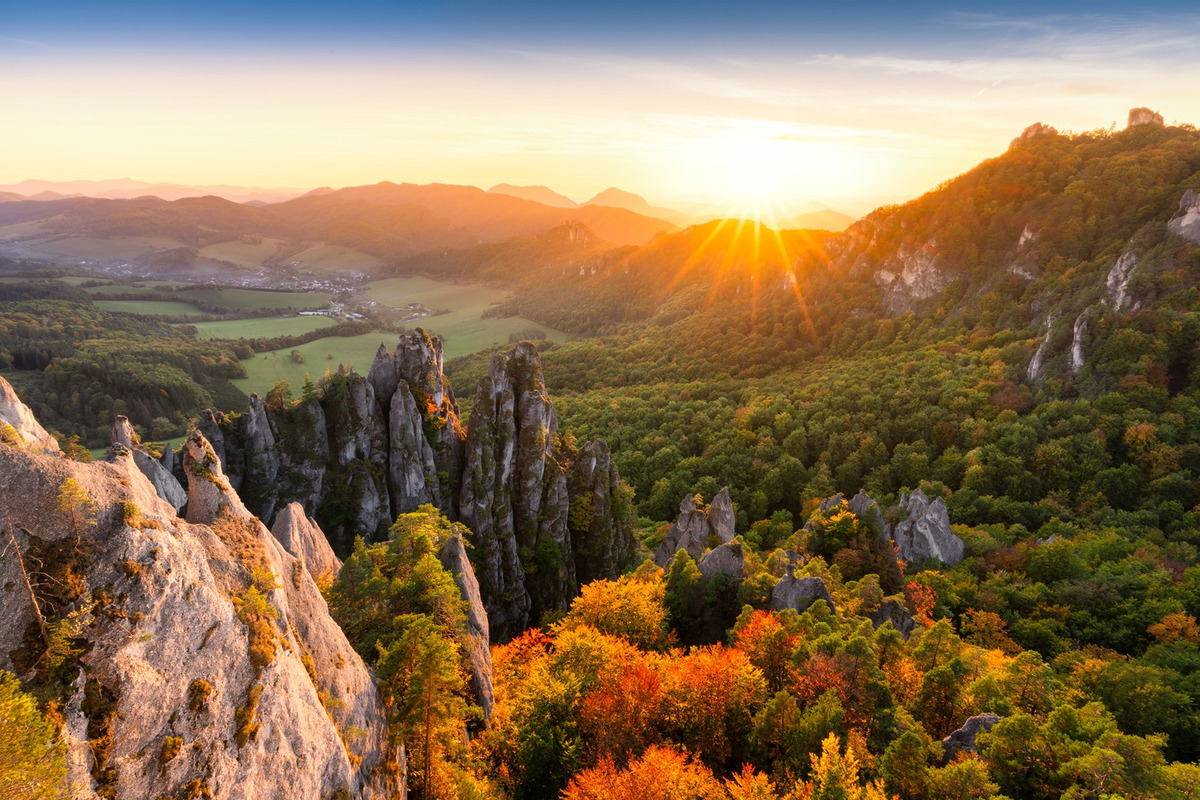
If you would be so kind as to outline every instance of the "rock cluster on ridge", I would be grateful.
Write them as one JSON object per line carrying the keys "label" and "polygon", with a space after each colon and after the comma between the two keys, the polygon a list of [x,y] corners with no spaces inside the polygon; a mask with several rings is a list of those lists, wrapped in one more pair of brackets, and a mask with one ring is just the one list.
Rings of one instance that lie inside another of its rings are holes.
{"label": "rock cluster on ridge", "polygon": [[[44,613],[81,612],[79,637],[87,646],[65,666],[64,733],[73,790],[79,797],[115,796],[137,800],[189,794],[225,798],[356,796],[381,800],[404,793],[404,753],[389,744],[382,700],[367,669],[330,616],[308,566],[280,545],[235,495],[210,444],[197,432],[188,437],[182,466],[189,484],[188,522],[179,517],[137,466],[124,428],[110,461],[86,464],[32,452],[32,448],[0,444],[0,523],[11,524],[20,549],[8,548],[0,559],[0,576],[8,579],[26,554],[40,561],[44,570],[63,569],[63,554],[77,561],[78,590]],[[0,668],[30,672],[20,641],[35,617],[28,594],[15,590],[0,595]],[[238,610],[250,587],[262,584],[264,598],[278,614],[254,626]],[[76,519],[59,509],[58,496],[68,479],[95,505]]]}
{"label": "rock cluster on ridge", "polygon": [[[293,501],[318,522],[337,552],[349,553],[355,536],[382,540],[395,517],[428,503],[471,528],[481,595],[491,619],[491,633],[502,640],[522,630],[549,610],[565,608],[584,581],[616,577],[632,558],[635,549],[625,489],[602,440],[576,446],[561,439],[535,347],[521,342],[509,354],[495,353],[488,372],[477,387],[470,425],[464,430],[455,396],[443,369],[442,340],[420,329],[401,336],[394,352],[381,345],[367,377],[340,369],[294,403],[263,401],[253,396],[245,414],[205,415],[198,423],[248,510],[266,520]],[[732,538],[732,505],[727,525]]]}
{"label": "rock cluster on ridge", "polygon": [[680,515],[655,553],[654,560],[657,565],[665,569],[669,567],[679,550],[684,550],[698,563],[709,548],[711,536],[717,545],[731,542],[734,537],[734,514],[732,502],[727,486],[715,495],[706,512],[697,508],[694,496],[686,495],[680,504]]}

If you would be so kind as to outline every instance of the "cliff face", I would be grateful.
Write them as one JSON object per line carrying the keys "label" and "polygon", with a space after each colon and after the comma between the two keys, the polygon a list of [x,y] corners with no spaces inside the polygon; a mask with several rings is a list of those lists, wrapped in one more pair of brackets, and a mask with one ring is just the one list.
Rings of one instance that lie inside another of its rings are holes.
{"label": "cliff face", "polygon": [[[404,753],[388,746],[382,701],[365,667],[329,614],[308,565],[332,559],[323,537],[288,551],[248,510],[232,488],[210,443],[197,431],[186,441],[181,465],[189,486],[186,522],[157,492],[127,447],[116,447],[109,462],[85,464],[38,452],[34,443],[0,444],[0,524],[16,543],[0,555],[0,576],[7,583],[20,573],[21,562],[45,574],[37,593],[40,608],[51,624],[66,618],[77,629],[73,648],[55,668],[34,661],[44,649],[32,600],[24,590],[0,593],[0,664],[61,697],[75,796],[260,798],[273,796],[328,797],[344,790],[357,797],[384,798],[404,793]],[[288,542],[302,541],[299,531],[288,531]]]}
{"label": "cliff face", "polygon": [[494,636],[504,639],[524,629],[547,611],[566,607],[581,582],[617,575],[633,556],[634,546],[624,488],[603,441],[565,447],[559,436],[556,414],[545,387],[540,359],[533,345],[520,342],[509,355],[495,353],[488,373],[477,388],[469,429],[464,430],[455,396],[443,369],[441,340],[419,329],[401,337],[394,352],[381,345],[367,377],[341,371],[325,381],[320,390],[293,404],[267,405],[253,396],[246,414],[205,417],[199,424],[249,511],[265,519],[293,501],[318,520],[336,551],[348,553],[356,535],[381,539],[396,516],[428,503],[472,529],[473,560]]}

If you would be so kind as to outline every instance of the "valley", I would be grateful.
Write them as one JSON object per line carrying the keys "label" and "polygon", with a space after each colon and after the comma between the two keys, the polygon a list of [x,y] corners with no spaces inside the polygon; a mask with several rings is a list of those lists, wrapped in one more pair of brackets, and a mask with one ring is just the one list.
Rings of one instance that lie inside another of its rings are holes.
{"label": "valley", "polygon": [[[163,782],[216,787],[274,764],[286,736],[319,742],[326,773],[295,773],[307,791],[367,797],[400,774],[427,796],[473,796],[593,798],[627,785],[629,798],[681,774],[705,797],[846,797],[957,798],[1190,797],[1200,771],[1200,232],[1200,132],[1135,113],[1127,129],[1068,134],[1033,125],[1004,152],[906,204],[881,207],[843,231],[772,228],[755,220],[719,219],[679,227],[625,210],[539,201],[464,187],[382,184],[286,200],[276,212],[220,200],[69,202],[42,222],[71,243],[139,226],[167,230],[184,252],[94,269],[9,254],[0,281],[1,499],[22,513],[10,538],[35,555],[77,544],[43,592],[52,625],[69,625],[87,584],[96,612],[78,628],[79,650],[51,668],[34,663],[41,609],[11,596],[10,662],[48,710],[67,702],[67,729],[106,757],[70,767],[81,781],[147,794],[138,753],[157,752]],[[199,563],[218,565],[193,577],[204,620],[232,642],[219,666],[202,641],[183,660],[211,671],[170,678],[171,703],[187,708],[194,680],[224,679],[231,688],[174,717],[132,704],[144,680],[179,655],[149,632],[179,629],[173,604],[153,606],[150,588]],[[410,703],[413,686],[437,676],[438,694],[387,720],[376,709]],[[73,698],[87,690],[120,710],[89,719]],[[10,227],[43,210],[0,204]],[[360,686],[330,702],[344,667]],[[308,268],[295,253],[320,253],[329,271]],[[108,444],[112,455],[94,464],[83,451]],[[354,714],[362,735],[337,742]],[[286,255],[248,240],[289,242]],[[70,477],[95,507],[63,489]],[[418,714],[437,707],[437,730]]]}

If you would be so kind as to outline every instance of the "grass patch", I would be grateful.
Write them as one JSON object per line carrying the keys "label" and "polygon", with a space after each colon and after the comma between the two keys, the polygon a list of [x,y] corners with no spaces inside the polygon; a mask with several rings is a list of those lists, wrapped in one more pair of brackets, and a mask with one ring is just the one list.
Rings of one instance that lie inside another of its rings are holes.
{"label": "grass patch", "polygon": [[138,300],[96,300],[93,305],[106,311],[148,315],[168,315],[183,316],[200,315],[205,313],[189,303],[151,300],[142,301]]}
{"label": "grass patch", "polygon": [[[446,283],[422,277],[377,280],[366,287],[366,294],[381,305],[399,308],[411,303],[419,303],[432,310],[448,310],[444,313],[412,321],[409,325],[423,327],[443,337],[447,359],[510,343],[510,337],[527,335],[529,331],[540,330],[548,340],[565,341],[569,334],[518,317],[504,318],[482,318],[483,311],[508,295],[505,291],[484,286]],[[247,378],[233,381],[244,393],[256,392],[264,396],[279,380],[286,380],[295,390],[302,386],[306,373],[315,381],[327,370],[344,364],[365,376],[381,341],[393,349],[397,340],[396,333],[379,332],[353,337],[327,337],[292,348],[262,353],[242,362]],[[303,364],[291,358],[291,349],[299,350]],[[466,387],[460,390],[469,393],[473,387]]]}
{"label": "grass patch", "polygon": [[235,311],[259,309],[284,309],[291,308],[300,309],[319,308],[327,305],[332,298],[331,294],[323,292],[280,292],[248,289],[205,286],[201,288],[186,288],[179,293],[190,299],[223,307]]}
{"label": "grass patch", "polygon": [[197,330],[197,337],[201,339],[220,339],[259,338],[298,335],[337,324],[338,320],[322,316],[298,316],[294,317],[270,317],[193,323]]}

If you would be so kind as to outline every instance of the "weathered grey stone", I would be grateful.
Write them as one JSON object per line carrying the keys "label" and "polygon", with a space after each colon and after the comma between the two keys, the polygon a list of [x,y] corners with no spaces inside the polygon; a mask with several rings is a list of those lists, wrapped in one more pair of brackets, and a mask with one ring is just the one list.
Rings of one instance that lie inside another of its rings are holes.
{"label": "weathered grey stone", "polygon": [[789,574],[780,579],[772,591],[768,607],[772,610],[794,609],[802,612],[818,599],[825,601],[833,612],[837,611],[832,598],[823,580],[818,577],[807,577],[797,578]]}
{"label": "weathered grey stone", "polygon": [[132,451],[141,441],[125,415],[118,415],[114,421],[111,431],[111,445],[115,447],[120,446],[127,450]]}
{"label": "weathered grey stone", "polygon": [[1010,148],[1014,147],[1029,140],[1039,136],[1046,136],[1057,135],[1058,131],[1053,127],[1040,122],[1036,122],[1028,127],[1016,138],[1010,143]]}
{"label": "weathered grey stone", "polygon": [[470,666],[472,691],[484,715],[485,721],[490,721],[494,706],[494,697],[492,663],[490,653],[490,630],[488,617],[481,598],[479,585],[461,539],[458,535],[452,535],[443,546],[439,558],[444,568],[453,574],[461,595],[466,602],[467,630],[463,632],[461,643],[467,655]]}
{"label": "weathered grey stone", "polygon": [[1164,119],[1161,114],[1145,107],[1141,107],[1131,109],[1128,116],[1127,128],[1131,128],[1144,125],[1160,127],[1164,126]]}
{"label": "weathered grey stone", "polygon": [[142,448],[139,447],[132,452],[134,462],[141,472],[146,476],[157,492],[158,496],[170,504],[177,511],[181,510],[187,502],[187,493],[174,475]]}
{"label": "weathered grey stone", "polygon": [[741,542],[733,541],[721,545],[709,551],[701,560],[698,566],[703,577],[707,580],[711,580],[718,574],[723,574],[740,582],[744,576],[744,554]]}
{"label": "weathered grey stone", "polygon": [[464,454],[464,467],[459,503],[459,517],[473,533],[472,541],[480,568],[477,574],[493,634],[500,638],[511,636],[521,631],[528,622],[531,602],[525,586],[525,570],[520,558],[513,525],[512,478],[516,471],[516,429],[513,387],[507,371],[507,359],[497,351],[492,357],[487,375],[481,380],[476,393]]}
{"label": "weathered grey stone", "polygon": [[990,730],[1000,719],[1000,715],[988,712],[968,718],[962,727],[956,730],[942,740],[944,751],[944,761],[949,762],[958,752],[977,753],[976,738],[980,732]]}
{"label": "weathered grey stone", "polygon": [[0,424],[6,424],[12,427],[16,433],[27,446],[31,446],[39,451],[55,453],[60,452],[59,444],[38,422],[31,411],[19,398],[7,380],[0,376]]}
{"label": "weathered grey stone", "polygon": [[891,532],[884,520],[880,509],[876,501],[869,497],[864,491],[860,490],[848,503],[848,508],[861,521],[874,528],[879,533],[880,537],[886,539],[890,538]]}
{"label": "weathered grey stone", "polygon": [[280,460],[275,438],[265,406],[257,394],[251,393],[247,412],[240,417],[241,438],[244,443],[243,451],[245,462],[243,485],[241,495],[248,508],[257,516],[263,519],[271,519],[275,514],[278,503],[278,479]]}
{"label": "weathered grey stone", "polygon": [[392,393],[388,418],[389,440],[388,471],[388,484],[393,512],[397,515],[414,511],[422,504],[432,504],[444,510],[447,505],[440,482],[432,448],[423,431],[423,419],[417,408],[413,394],[405,383]]}
{"label": "weathered grey stone", "polygon": [[122,415],[118,415],[112,427],[109,455],[110,461],[126,454],[131,454],[136,465],[153,486],[158,496],[170,504],[178,511],[183,507],[187,500],[186,493],[179,481],[164,464],[154,458],[141,446],[139,438],[126,417]]}
{"label": "weathered grey stone", "polygon": [[598,579],[616,579],[624,567],[633,560],[636,549],[631,520],[632,509],[623,505],[621,479],[612,461],[607,442],[596,440],[581,447],[569,477],[570,498],[585,511],[590,502],[591,515],[576,514],[571,533],[575,577],[581,586]]}
{"label": "weathered grey stone", "polygon": [[907,513],[906,519],[898,523],[893,533],[893,538],[899,549],[899,556],[906,561],[919,565],[929,558],[937,558],[950,567],[962,562],[965,552],[965,546],[962,540],[951,531],[947,508],[943,500],[938,498],[931,502],[919,488],[902,498],[900,508]]}
{"label": "weathered grey stone", "polygon": [[188,498],[186,518],[189,523],[210,525],[223,511],[242,519],[251,519],[251,515],[225,476],[221,462],[211,445],[199,429],[194,429],[184,442],[183,465],[188,481]]}
{"label": "weathered grey stone", "polygon": [[915,627],[915,621],[905,606],[895,600],[890,599],[884,601],[871,616],[872,624],[876,629],[889,622],[901,635],[906,642]]}
{"label": "weathered grey stone", "polygon": [[1189,188],[1183,195],[1180,202],[1178,211],[1168,223],[1168,229],[1172,232],[1195,244],[1200,244],[1200,194]]}
{"label": "weathered grey stone", "polygon": [[308,516],[314,515],[326,492],[325,478],[330,460],[329,443],[326,417],[323,408],[316,398],[307,398],[289,407],[268,409],[279,457],[279,466],[277,476],[279,503],[285,505],[291,502],[299,502]]}
{"label": "weathered grey stone", "polygon": [[274,519],[270,532],[291,556],[301,560],[307,570],[319,582],[335,578],[341,570],[342,563],[333,552],[326,537],[314,520],[308,517],[299,503],[293,502],[281,509]]}
{"label": "weathered grey stone", "polygon": [[723,543],[731,542],[735,535],[735,518],[733,506],[727,487],[723,487],[713,499],[710,505],[707,518],[710,529],[719,539]]}
{"label": "weathered grey stone", "polygon": [[[89,731],[81,700],[86,685],[109,691],[115,713],[108,719],[110,783],[105,789],[117,797],[150,800],[200,779],[214,798],[328,797],[345,790],[352,796],[381,800],[404,792],[403,754],[388,746],[385,708],[369,672],[331,618],[308,569],[285,551],[240,503],[205,437],[195,431],[185,443],[185,466],[193,482],[192,518],[219,520],[214,526],[180,520],[134,463],[135,451],[123,450],[110,461],[85,464],[0,446],[0,506],[10,517],[23,549],[35,539],[49,543],[75,536],[70,523],[54,508],[58,488],[70,477],[97,503],[96,521],[81,532],[91,554],[84,580],[92,586],[112,586],[123,615],[95,613],[81,631],[86,643],[73,693],[64,705],[65,737],[75,796],[93,796],[99,788],[90,770]],[[274,661],[256,666],[250,659],[250,634],[231,599],[248,586],[252,570],[267,570],[278,576],[281,586],[266,593],[279,618],[270,622],[274,645]],[[33,616],[21,592],[0,594],[0,645],[20,638]],[[260,693],[253,720],[259,729],[243,746],[235,741],[236,717],[252,689]],[[157,757],[168,735],[180,737],[183,746],[175,757],[159,766]],[[213,690],[198,708],[191,707],[193,682],[205,680]],[[136,503],[146,524],[127,524],[123,507]],[[16,555],[7,551],[0,559],[0,574],[7,576]],[[0,647],[0,666],[9,667],[9,647]],[[343,741],[340,731],[359,731]]]}
{"label": "weathered grey stone", "polygon": [[680,515],[656,551],[654,560],[657,565],[665,569],[669,567],[679,550],[685,550],[697,563],[707,549],[710,530],[707,515],[697,509],[692,495],[686,495],[680,506]]}

